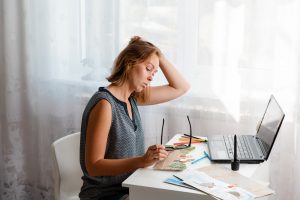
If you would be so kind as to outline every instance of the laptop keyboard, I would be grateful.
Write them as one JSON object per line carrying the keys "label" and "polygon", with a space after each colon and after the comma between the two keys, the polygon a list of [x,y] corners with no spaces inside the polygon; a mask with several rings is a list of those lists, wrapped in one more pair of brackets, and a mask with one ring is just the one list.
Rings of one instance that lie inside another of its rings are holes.
{"label": "laptop keyboard", "polygon": [[[237,135],[237,155],[238,159],[249,159],[253,158],[253,155],[251,151],[250,150],[248,140],[246,136],[241,135]],[[234,146],[233,142],[234,140],[234,136],[232,135],[223,135],[225,143],[229,156],[229,157],[233,158]]]}

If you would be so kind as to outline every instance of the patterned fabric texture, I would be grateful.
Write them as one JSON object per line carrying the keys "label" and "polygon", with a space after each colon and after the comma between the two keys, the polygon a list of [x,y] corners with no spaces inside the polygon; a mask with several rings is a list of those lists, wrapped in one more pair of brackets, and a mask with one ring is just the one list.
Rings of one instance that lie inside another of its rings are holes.
{"label": "patterned fabric texture", "polygon": [[107,100],[111,104],[112,110],[112,124],[109,132],[105,156],[106,159],[113,159],[128,158],[143,155],[144,153],[144,137],[139,113],[136,101],[133,97],[128,98],[131,104],[132,110],[132,119],[129,117],[126,103],[121,101],[112,95],[107,89],[100,87],[98,91],[92,96],[85,109],[83,114],[81,131],[80,152],[80,162],[82,170],[84,174],[82,178],[83,180],[83,185],[79,196],[81,199],[92,198],[98,198],[125,192],[129,192],[127,188],[122,188],[121,183],[132,173],[127,173],[115,176],[105,176],[93,177],[88,174],[85,164],[85,155],[86,133],[88,122],[90,112],[99,101],[103,99]]}

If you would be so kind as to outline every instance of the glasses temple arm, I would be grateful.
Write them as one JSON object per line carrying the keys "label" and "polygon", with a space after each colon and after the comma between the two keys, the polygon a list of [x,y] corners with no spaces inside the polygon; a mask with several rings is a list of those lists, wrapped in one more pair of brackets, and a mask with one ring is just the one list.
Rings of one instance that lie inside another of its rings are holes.
{"label": "glasses temple arm", "polygon": [[163,140],[163,136],[164,122],[164,117],[163,120],[161,132],[161,139],[160,143],[162,144]]}
{"label": "glasses temple arm", "polygon": [[190,133],[189,140],[190,138],[189,142],[189,146],[188,144],[189,148],[191,146],[192,136],[192,129],[190,120],[188,114],[187,117],[189,124],[190,129]]}

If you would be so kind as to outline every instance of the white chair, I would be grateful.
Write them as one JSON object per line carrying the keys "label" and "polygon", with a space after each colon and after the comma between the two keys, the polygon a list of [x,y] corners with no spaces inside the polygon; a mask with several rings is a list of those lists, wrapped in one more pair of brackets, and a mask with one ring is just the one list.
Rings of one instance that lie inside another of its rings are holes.
{"label": "white chair", "polygon": [[55,200],[79,200],[78,194],[79,194],[82,183],[81,177],[83,174],[81,170],[79,158],[80,138],[80,132],[68,135],[57,140],[51,145],[52,149],[52,153],[54,158],[54,180],[55,184],[54,186],[55,196]]}

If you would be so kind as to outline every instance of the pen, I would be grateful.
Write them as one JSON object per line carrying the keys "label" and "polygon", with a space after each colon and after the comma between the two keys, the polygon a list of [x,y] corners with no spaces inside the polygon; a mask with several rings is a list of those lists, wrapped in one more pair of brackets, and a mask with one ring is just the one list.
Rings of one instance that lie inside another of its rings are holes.
{"label": "pen", "polygon": [[[178,145],[189,144],[189,142],[176,142],[178,143],[173,143],[173,145]],[[202,141],[194,141],[192,142],[190,143],[192,144],[199,143]]]}
{"label": "pen", "polygon": [[197,140],[201,140],[203,142],[207,142],[207,139],[200,138],[195,136],[191,136],[187,134],[185,134],[181,137],[184,138],[191,138],[189,137],[196,139]]}
{"label": "pen", "polygon": [[191,162],[191,164],[194,164],[200,161],[200,160],[204,160],[203,159],[208,157],[206,153],[205,155]]}
{"label": "pen", "polygon": [[211,159],[209,155],[206,151],[204,151],[204,156],[205,154],[210,161]]}
{"label": "pen", "polygon": [[[191,139],[184,137],[182,137],[177,140],[181,141],[188,141]],[[192,142],[205,142],[201,139],[198,139],[192,138]]]}
{"label": "pen", "polygon": [[193,136],[191,136],[188,134],[184,134],[184,136],[191,137],[197,139],[201,139],[201,138]]}

